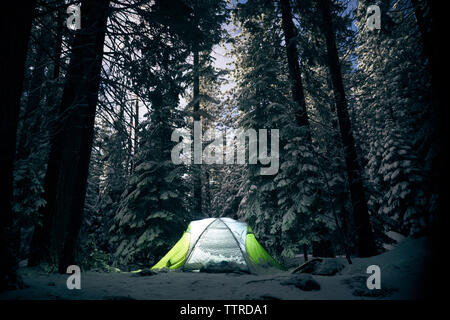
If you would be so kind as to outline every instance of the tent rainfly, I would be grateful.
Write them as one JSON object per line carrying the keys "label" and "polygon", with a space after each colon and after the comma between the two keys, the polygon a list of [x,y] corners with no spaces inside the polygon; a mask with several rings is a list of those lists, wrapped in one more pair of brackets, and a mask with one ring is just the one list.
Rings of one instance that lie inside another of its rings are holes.
{"label": "tent rainfly", "polygon": [[281,265],[276,262],[258,242],[255,237],[251,228],[244,222],[237,221],[230,218],[208,218],[191,222],[181,238],[163,258],[155,265],[151,269],[156,270],[164,268],[175,269],[181,269],[185,271],[201,271],[212,266],[215,270],[220,271],[220,267],[224,267],[227,272],[230,268],[245,272],[258,273],[262,270],[275,269],[285,270]]}

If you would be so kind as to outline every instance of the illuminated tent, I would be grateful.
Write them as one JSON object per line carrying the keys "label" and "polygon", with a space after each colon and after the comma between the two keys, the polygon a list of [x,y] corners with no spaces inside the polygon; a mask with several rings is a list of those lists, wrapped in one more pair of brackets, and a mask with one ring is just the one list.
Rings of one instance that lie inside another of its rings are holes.
{"label": "illuminated tent", "polygon": [[246,272],[257,273],[263,270],[278,269],[285,270],[281,265],[276,262],[258,242],[255,237],[252,230],[246,223],[234,220],[230,218],[208,218],[191,222],[181,238],[163,258],[155,265],[151,269],[155,270],[164,268],[175,269],[181,269],[187,271],[202,271],[207,269],[212,266],[219,271],[222,266],[227,272],[230,268]]}

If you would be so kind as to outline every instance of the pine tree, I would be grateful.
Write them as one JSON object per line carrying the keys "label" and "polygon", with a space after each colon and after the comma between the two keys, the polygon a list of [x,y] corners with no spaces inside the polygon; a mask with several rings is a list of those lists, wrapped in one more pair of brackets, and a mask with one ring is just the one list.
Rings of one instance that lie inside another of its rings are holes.
{"label": "pine tree", "polygon": [[[43,181],[49,145],[49,132],[53,118],[55,105],[60,95],[61,90],[58,81],[60,64],[61,46],[63,34],[61,26],[61,19],[60,10],[48,13],[44,12],[44,8],[41,4],[35,9],[44,16],[33,23],[31,35],[30,47],[28,51],[23,93],[17,133],[17,146],[14,170],[14,188],[13,209],[16,213],[21,235],[20,258],[24,260],[28,255],[30,242],[34,227],[39,221],[38,208],[46,204],[42,198],[43,188]],[[52,1],[50,11],[57,4]],[[48,30],[54,31],[54,37]],[[56,22],[52,19],[56,18]]]}
{"label": "pine tree", "polygon": [[369,31],[365,26],[365,11],[368,4],[362,1],[358,8],[360,32],[357,41],[358,69],[353,78],[358,83],[354,88],[356,99],[355,117],[359,123],[360,133],[359,140],[364,143],[362,150],[369,150],[366,154],[369,185],[372,195],[369,200],[369,207],[385,225],[406,235],[423,234],[427,226],[428,214],[433,211],[433,203],[437,197],[429,192],[431,188],[426,179],[430,169],[423,167],[423,163],[430,163],[422,152],[422,144],[429,139],[431,133],[432,113],[430,106],[430,95],[429,80],[426,70],[426,64],[420,52],[414,49],[420,41],[418,34],[413,31],[417,28],[416,22],[409,19],[407,3],[397,2],[394,8],[388,0],[381,3],[382,19],[382,30]]}
{"label": "pine tree", "polygon": [[330,71],[335,99],[341,136],[344,150],[349,187],[352,201],[353,213],[355,224],[355,228],[357,235],[357,244],[358,252],[361,257],[366,257],[376,254],[376,249],[373,237],[365,193],[362,178],[360,166],[358,162],[353,133],[348,112],[348,108],[346,96],[344,89],[338,53],[336,43],[331,13],[331,5],[329,0],[319,0],[319,8],[322,18],[322,28],[326,41],[329,71]]}
{"label": "pine tree", "polygon": [[133,265],[148,266],[157,261],[177,240],[180,234],[186,226],[187,214],[185,203],[187,192],[186,183],[181,177],[186,169],[182,166],[175,166],[170,159],[171,150],[175,144],[170,139],[175,117],[172,106],[177,103],[177,96],[169,91],[164,95],[164,88],[160,87],[152,93],[152,111],[147,121],[143,122],[139,138],[141,142],[138,153],[134,160],[136,165],[135,170],[130,179],[114,220],[114,224],[109,231],[113,235],[110,241],[116,249],[114,253],[115,265],[129,267]]}
{"label": "pine tree", "polygon": [[0,235],[0,291],[18,286],[19,280],[16,273],[17,263],[14,251],[18,241],[14,223],[14,216],[12,208],[13,190],[13,169],[16,147],[16,135],[20,104],[20,97],[22,90],[22,86],[27,49],[34,11],[35,1],[27,1],[20,8],[8,0],[7,5],[10,10],[2,10],[1,25],[2,44],[0,48],[2,54],[1,65],[2,75],[10,77],[2,89],[0,97],[2,102],[0,131],[4,140],[0,150],[0,163],[2,182],[1,202]]}
{"label": "pine tree", "polygon": [[[34,260],[44,260],[56,265],[61,273],[65,273],[68,265],[75,263],[75,253],[77,237],[81,224],[81,219],[84,203],[87,177],[94,130],[94,120],[99,89],[104,39],[109,8],[109,1],[102,1],[95,2],[87,1],[82,4],[83,15],[81,23],[83,27],[77,34],[75,38],[69,68],[59,111],[60,118],[57,129],[53,135],[44,186],[46,205],[42,208],[43,222],[43,228],[35,227],[34,246],[40,249],[34,251],[38,257]],[[79,153],[78,157],[73,157],[73,152]]]}
{"label": "pine tree", "polygon": [[[299,67],[295,62],[296,50],[288,49],[281,44],[286,41],[286,30],[280,20],[280,7],[271,2],[260,2],[251,1],[238,6],[236,17],[242,30],[235,49],[238,54],[236,77],[238,80],[237,103],[242,112],[240,123],[243,128],[280,128],[280,172],[275,176],[261,176],[259,172],[260,166],[247,165],[241,192],[243,196],[239,210],[241,216],[253,226],[258,237],[274,255],[291,255],[303,249],[303,245],[318,240],[312,230],[322,218],[319,211],[319,199],[317,195],[319,176],[313,153],[311,151],[311,133],[305,110],[306,106]],[[294,34],[293,25],[287,23],[289,40]],[[289,19],[289,15],[285,15],[285,19]],[[294,47],[297,40],[293,39]]]}
{"label": "pine tree", "polygon": [[[185,72],[190,68],[187,59],[190,53],[190,48],[183,38],[187,23],[184,18],[186,8],[179,2],[172,3],[173,7],[164,2],[156,2],[140,12],[141,17],[132,28],[143,36],[137,41],[130,43],[130,53],[136,53],[137,57],[131,56],[127,66],[135,89],[139,89],[142,102],[150,102],[148,113],[143,116],[147,119],[139,123],[137,152],[133,158],[134,169],[128,180],[125,190],[120,199],[109,232],[112,235],[109,240],[114,265],[127,268],[140,267],[147,267],[165,254],[168,247],[173,246],[189,220],[187,171],[186,166],[173,164],[171,160],[171,151],[176,143],[171,140],[172,131],[176,128],[187,127],[180,109],[180,98],[189,79]],[[169,15],[169,9],[175,9],[173,16]],[[164,38],[170,38],[172,42],[167,42]],[[182,28],[178,23],[183,22]],[[173,17],[180,18],[175,21]]]}

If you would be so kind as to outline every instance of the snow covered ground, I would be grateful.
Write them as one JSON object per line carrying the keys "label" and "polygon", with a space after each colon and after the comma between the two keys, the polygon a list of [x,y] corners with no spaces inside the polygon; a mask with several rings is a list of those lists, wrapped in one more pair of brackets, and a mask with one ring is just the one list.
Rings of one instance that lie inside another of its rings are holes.
{"label": "snow covered ground", "polygon": [[[25,289],[6,292],[0,295],[0,300],[19,299],[153,299],[217,299],[221,300],[246,299],[311,299],[316,300],[333,299],[415,299],[423,297],[423,286],[429,258],[429,241],[425,238],[411,240],[407,239],[389,251],[371,258],[354,258],[352,266],[348,264],[344,258],[335,259],[346,266],[334,276],[312,276],[320,286],[320,290],[304,291],[291,284],[295,276],[287,272],[268,275],[226,274],[171,272],[148,276],[141,276],[129,273],[105,273],[87,272],[81,273],[81,290],[67,290],[66,281],[69,275],[46,274],[36,269],[22,268],[20,272],[27,286]],[[366,284],[369,275],[365,272],[369,265],[378,265],[381,270],[381,290],[368,290]]]}

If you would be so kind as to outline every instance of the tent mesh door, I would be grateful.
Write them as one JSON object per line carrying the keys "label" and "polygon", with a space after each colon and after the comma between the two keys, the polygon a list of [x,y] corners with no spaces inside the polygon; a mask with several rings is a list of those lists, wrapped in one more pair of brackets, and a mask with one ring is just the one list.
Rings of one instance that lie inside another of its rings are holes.
{"label": "tent mesh door", "polygon": [[184,270],[199,270],[203,267],[223,263],[236,266],[237,269],[248,270],[248,267],[237,242],[236,241],[228,228],[219,218],[210,225],[197,242],[184,266]]}

